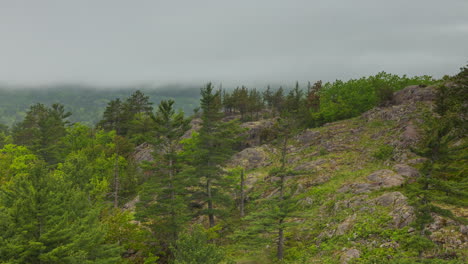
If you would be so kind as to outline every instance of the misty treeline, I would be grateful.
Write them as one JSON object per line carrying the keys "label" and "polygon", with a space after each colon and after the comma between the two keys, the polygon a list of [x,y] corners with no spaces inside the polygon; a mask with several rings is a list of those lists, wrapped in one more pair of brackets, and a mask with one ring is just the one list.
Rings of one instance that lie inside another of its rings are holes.
{"label": "misty treeline", "polygon": [[[295,173],[287,167],[288,142],[296,132],[306,127],[316,127],[325,123],[356,116],[373,107],[391,102],[393,92],[409,85],[428,85],[436,82],[428,77],[401,77],[381,72],[374,76],[343,82],[323,83],[319,81],[302,88],[298,84],[291,90],[268,88],[262,91],[240,87],[230,91],[218,89],[209,84],[201,89],[199,107],[191,118],[176,108],[173,100],[162,100],[155,108],[143,91],[137,91],[127,98],[110,100],[95,127],[69,121],[72,114],[61,104],[44,105],[39,103],[31,106],[22,121],[9,128],[2,124],[0,130],[0,262],[19,263],[219,263],[225,259],[224,245],[243,239],[255,243],[256,239],[275,237],[271,242],[277,246],[277,259],[283,259],[285,246],[284,235],[295,209],[294,186],[284,185],[285,176]],[[272,145],[276,146],[280,163],[268,173],[280,179],[276,184],[280,194],[263,203],[265,210],[252,212],[245,209],[244,167],[225,168],[233,153],[241,150],[244,132],[239,123],[273,117],[276,122],[268,137]],[[460,111],[446,105],[460,105],[460,94],[446,92],[438,107],[445,113]],[[147,145],[151,150],[150,158],[142,162],[135,158],[135,148]],[[426,183],[421,183],[424,197],[429,197],[430,189]],[[244,220],[251,228],[232,230],[234,224],[242,225]],[[200,119],[200,128],[196,130],[190,127],[193,119]],[[424,155],[430,155],[430,148]]]}
{"label": "misty treeline", "polygon": [[68,120],[71,122],[79,122],[88,125],[94,125],[99,121],[106,106],[109,101],[116,98],[123,98],[127,97],[138,89],[145,93],[150,98],[151,102],[157,102],[164,100],[172,99],[176,100],[176,107],[182,109],[187,113],[191,113],[194,108],[198,106],[199,96],[199,86],[188,86],[180,85],[164,86],[156,88],[151,86],[106,87],[98,87],[83,85],[78,85],[66,84],[58,85],[21,87],[4,85],[0,84],[0,123],[8,125],[12,125],[21,121],[25,116],[27,111],[32,104],[39,103],[50,105],[54,103],[59,102],[65,106],[66,110],[74,113]]}

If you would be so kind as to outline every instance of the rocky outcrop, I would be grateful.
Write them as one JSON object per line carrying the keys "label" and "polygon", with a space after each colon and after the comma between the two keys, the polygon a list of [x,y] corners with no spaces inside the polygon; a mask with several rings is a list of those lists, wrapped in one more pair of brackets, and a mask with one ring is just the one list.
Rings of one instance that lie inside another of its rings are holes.
{"label": "rocky outcrop", "polygon": [[366,177],[370,181],[367,183],[358,183],[346,184],[339,189],[338,192],[351,192],[357,194],[364,193],[368,193],[382,188],[386,188],[398,186],[402,185],[405,181],[405,178],[391,170],[385,169],[374,172]]}
{"label": "rocky outcrop", "polygon": [[391,170],[385,169],[374,172],[366,177],[371,183],[372,185],[376,185],[380,188],[386,188],[398,186],[402,185],[405,179],[400,175],[396,173]]}
{"label": "rocky outcrop", "polygon": [[247,148],[239,152],[234,155],[229,163],[232,166],[241,166],[248,170],[260,167],[268,166],[271,162],[269,158],[267,153],[272,151],[268,147],[264,145],[265,146]]}
{"label": "rocky outcrop", "polygon": [[435,91],[435,87],[432,86],[426,87],[418,85],[412,85],[394,93],[393,98],[393,102],[396,106],[401,104],[418,102],[423,101],[431,101],[435,100],[436,95]]}
{"label": "rocky outcrop", "polygon": [[353,248],[354,249],[345,249],[340,258],[340,262],[341,264],[345,264],[349,263],[352,259],[359,258],[361,254],[362,253],[358,250]]}
{"label": "rocky outcrop", "polygon": [[335,235],[342,235],[346,234],[349,230],[351,230],[354,225],[356,218],[356,214],[353,214],[347,218],[341,223],[337,226],[335,233]]}
{"label": "rocky outcrop", "polygon": [[320,165],[322,165],[328,162],[326,159],[317,159],[317,160],[305,162],[306,163],[302,163],[294,168],[295,171],[313,171],[318,170],[320,169]]}
{"label": "rocky outcrop", "polygon": [[406,164],[397,164],[393,166],[393,168],[398,174],[408,178],[414,179],[421,175],[420,174],[418,170]]}
{"label": "rocky outcrop", "polygon": [[191,137],[193,132],[196,132],[200,130],[202,122],[201,118],[195,118],[191,120],[190,125],[190,129],[187,131],[185,133],[182,137],[182,139],[190,138]]}
{"label": "rocky outcrop", "polygon": [[429,238],[436,243],[442,246],[445,250],[462,249],[468,249],[468,229],[466,225],[460,225],[455,221],[451,219],[433,213],[431,214],[433,222],[427,225],[425,229],[430,232]]}
{"label": "rocky outcrop", "polygon": [[401,148],[406,148],[410,146],[413,146],[420,140],[421,136],[417,128],[413,123],[413,122],[410,121],[404,126],[403,131],[400,135],[399,141],[394,144]]}
{"label": "rocky outcrop", "polygon": [[274,119],[266,119],[268,120],[263,120],[251,122],[242,123],[240,126],[248,130],[244,133],[246,138],[244,143],[244,147],[254,147],[263,144],[263,141],[268,138],[269,129],[274,125],[275,121]]}
{"label": "rocky outcrop", "polygon": [[135,148],[135,150],[132,156],[133,156],[133,159],[138,163],[140,163],[144,161],[153,161],[154,159],[152,154],[153,150],[153,146],[148,143],[143,143],[141,144]]}
{"label": "rocky outcrop", "polygon": [[393,219],[392,226],[394,228],[401,228],[409,225],[413,221],[415,220],[414,208],[408,204],[407,197],[402,194],[403,193],[397,192],[389,192],[391,193],[386,193],[382,195],[371,201],[371,203],[382,206],[387,207],[391,209],[390,215]]}

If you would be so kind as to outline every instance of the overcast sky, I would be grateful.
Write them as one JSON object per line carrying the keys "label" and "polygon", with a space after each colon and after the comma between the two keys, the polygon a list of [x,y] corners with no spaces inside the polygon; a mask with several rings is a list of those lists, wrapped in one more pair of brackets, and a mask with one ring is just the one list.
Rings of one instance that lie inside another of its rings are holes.
{"label": "overcast sky", "polygon": [[229,85],[248,84],[283,83],[354,78],[383,71],[394,73],[414,75],[426,74],[438,77],[456,73],[460,67],[468,64],[468,0],[462,0],[230,0],[189,0],[185,1],[131,0],[29,0],[0,0],[0,83],[32,85],[55,83],[81,83],[101,85],[126,85],[140,83],[164,84],[179,83],[223,82]]}

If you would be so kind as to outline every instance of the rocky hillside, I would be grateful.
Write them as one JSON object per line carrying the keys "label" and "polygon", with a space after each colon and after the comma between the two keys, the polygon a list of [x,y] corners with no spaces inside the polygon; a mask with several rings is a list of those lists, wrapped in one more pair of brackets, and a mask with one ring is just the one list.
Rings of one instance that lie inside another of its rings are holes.
{"label": "rocky hillside", "polygon": [[[323,127],[302,131],[293,138],[287,147],[287,163],[291,173],[286,178],[286,185],[292,190],[295,203],[293,211],[289,213],[285,226],[285,263],[375,263],[384,261],[390,263],[413,263],[422,259],[439,263],[465,263],[468,256],[468,208],[446,204],[437,204],[452,213],[448,215],[431,213],[432,220],[421,230],[416,228],[419,215],[409,194],[411,185],[421,176],[420,170],[425,158],[415,154],[413,148],[417,147],[424,133],[422,129],[425,114],[433,112],[435,96],[435,87],[410,86],[395,93],[391,105],[372,109],[359,117],[327,124]],[[243,167],[246,173],[246,217],[239,219],[235,208],[232,215],[219,224],[217,231],[221,232],[221,243],[229,254],[233,263],[273,263],[277,234],[266,227],[263,232],[251,232],[261,217],[266,204],[274,202],[280,191],[276,184],[280,179],[269,172],[280,163],[279,151],[266,135],[270,132],[275,121],[270,119],[254,122],[247,122],[242,125],[247,131],[244,149],[234,155],[228,168]],[[142,145],[135,156],[140,160],[151,159],[149,145]],[[193,120],[194,130],[198,129],[200,120]]]}
{"label": "rocky hillside", "polygon": [[[396,93],[392,106],[373,109],[356,118],[328,124],[320,128],[307,130],[297,135],[288,147],[288,163],[294,173],[287,177],[287,185],[295,187],[299,206],[289,219],[292,224],[287,233],[285,260],[292,263],[372,263],[382,258],[397,263],[407,258],[417,257],[451,260],[460,264],[467,257],[468,241],[468,227],[465,222],[434,214],[432,223],[425,226],[423,236],[411,225],[418,219],[412,202],[407,196],[407,184],[415,181],[420,175],[419,168],[424,159],[411,151],[421,138],[423,114],[433,109],[434,91],[433,87],[410,86]],[[276,177],[269,177],[268,171],[279,162],[275,147],[265,144],[246,148],[233,157],[232,166],[243,166],[247,171],[248,201],[247,212],[261,210],[260,203],[277,195],[279,190],[271,183],[280,180]],[[243,248],[236,243],[229,247],[237,263],[267,263],[274,247],[274,233],[270,241],[256,248],[250,247],[247,239]],[[455,217],[467,219],[468,208],[448,207]],[[234,232],[248,228],[249,221],[234,222]]]}

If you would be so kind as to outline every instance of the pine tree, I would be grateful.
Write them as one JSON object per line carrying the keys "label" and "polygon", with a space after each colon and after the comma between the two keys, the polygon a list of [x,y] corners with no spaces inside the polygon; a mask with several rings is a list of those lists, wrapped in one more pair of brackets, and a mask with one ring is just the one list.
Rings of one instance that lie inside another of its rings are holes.
{"label": "pine tree", "polygon": [[124,111],[131,117],[132,117],[137,114],[142,113],[147,114],[149,115],[153,110],[152,104],[149,99],[149,96],[145,96],[140,90],[136,90],[129,98],[127,98],[124,104]]}
{"label": "pine tree", "polygon": [[205,202],[207,206],[201,213],[208,216],[210,228],[215,225],[215,216],[220,216],[222,212],[222,204],[225,204],[230,199],[226,192],[230,187],[224,176],[224,172],[221,167],[226,163],[233,153],[235,146],[239,140],[240,130],[238,125],[235,121],[223,123],[221,120],[222,116],[220,98],[220,92],[213,92],[213,87],[210,82],[201,91],[202,126],[198,135],[193,153],[193,163],[198,177],[202,185],[196,194],[196,198],[200,199]]}
{"label": "pine tree", "polygon": [[124,106],[120,99],[116,98],[115,100],[111,100],[108,104],[103,114],[103,118],[98,122],[97,126],[107,131],[116,130],[118,135],[125,135],[126,133],[124,126],[125,119],[124,114]]}
{"label": "pine tree", "polygon": [[453,83],[448,85],[441,85],[438,89],[436,100],[436,106],[435,110],[437,115],[430,114],[425,121],[425,135],[421,141],[419,147],[413,150],[417,154],[426,158],[421,170],[422,176],[418,178],[416,184],[409,186],[410,194],[413,199],[418,210],[418,228],[423,232],[424,226],[432,220],[430,216],[430,212],[436,212],[453,216],[449,211],[443,209],[436,204],[444,203],[464,206],[468,206],[468,185],[466,178],[468,158],[467,151],[468,147],[465,139],[467,129],[466,122],[468,79],[468,69],[463,67],[461,72],[453,78]]}
{"label": "pine tree", "polygon": [[38,162],[30,167],[29,173],[15,175],[10,184],[1,187],[0,214],[0,262],[13,263],[115,263],[120,257],[118,247],[104,243],[105,232],[99,222],[99,211],[92,208],[83,192],[75,188],[60,174],[52,174],[47,172],[42,163]]}
{"label": "pine tree", "polygon": [[191,232],[186,232],[182,233],[178,240],[173,248],[175,259],[174,264],[216,264],[220,263],[225,259],[224,254],[221,249],[214,244],[210,242],[209,236],[203,228],[203,227],[196,225]]}
{"label": "pine tree", "polygon": [[72,114],[64,111],[64,105],[54,104],[50,107],[46,107],[45,105],[38,103],[38,104],[31,106],[23,121],[14,126],[13,131],[13,137],[15,144],[23,145],[28,147],[35,153],[43,158],[49,164],[53,165],[59,162],[63,157],[63,146],[60,141],[66,134],[66,125],[69,123],[65,120]]}
{"label": "pine tree", "polygon": [[[276,253],[278,260],[284,259],[285,237],[285,230],[293,224],[286,221],[293,216],[297,208],[297,201],[295,194],[297,189],[295,185],[287,185],[287,176],[294,176],[294,172],[289,168],[287,163],[288,147],[288,143],[292,136],[297,126],[295,120],[283,112],[283,117],[276,125],[275,130],[278,131],[278,137],[275,143],[279,156],[279,164],[270,170],[269,177],[279,179],[274,182],[275,196],[271,198],[260,199],[255,202],[255,210],[246,216],[245,219],[249,224],[248,228],[245,231],[238,233],[240,239],[244,238],[256,245],[260,244],[263,242],[271,243],[271,240],[264,241],[265,239],[274,235],[276,243]],[[271,236],[263,236],[259,234],[268,234]]]}
{"label": "pine tree", "polygon": [[189,128],[189,119],[186,119],[183,112],[176,113],[173,107],[175,101],[171,100],[165,101],[164,99],[159,105],[154,121],[156,125],[155,137],[153,141],[154,147],[153,156],[155,161],[145,166],[146,169],[151,171],[153,175],[145,185],[144,190],[141,194],[141,201],[138,206],[138,216],[142,219],[151,224],[162,235],[160,241],[166,242],[166,245],[174,243],[183,224],[186,223],[188,215],[187,209],[188,202],[186,198],[187,192],[186,188],[189,184],[187,175],[181,173],[183,165],[180,153],[180,142],[181,138]]}

